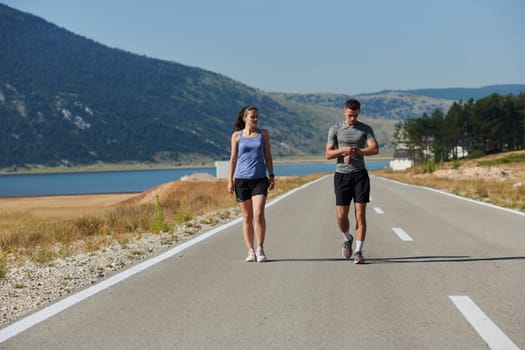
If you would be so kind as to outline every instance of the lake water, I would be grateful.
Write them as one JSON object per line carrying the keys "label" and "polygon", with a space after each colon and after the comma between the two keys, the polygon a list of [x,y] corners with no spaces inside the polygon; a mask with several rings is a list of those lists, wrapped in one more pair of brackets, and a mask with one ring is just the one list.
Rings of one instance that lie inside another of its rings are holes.
{"label": "lake water", "polygon": [[[208,173],[216,177],[216,170],[214,166],[207,168],[196,168],[153,170],[112,171],[47,174],[12,174],[0,176],[0,197],[34,196],[49,195],[90,194],[109,193],[124,193],[141,192],[167,182],[179,180],[183,176],[199,173]],[[335,168],[335,163],[301,163],[299,164],[274,164],[274,171],[277,176],[301,176],[321,172],[333,172]],[[368,170],[388,168],[390,161],[369,161],[367,165]]]}

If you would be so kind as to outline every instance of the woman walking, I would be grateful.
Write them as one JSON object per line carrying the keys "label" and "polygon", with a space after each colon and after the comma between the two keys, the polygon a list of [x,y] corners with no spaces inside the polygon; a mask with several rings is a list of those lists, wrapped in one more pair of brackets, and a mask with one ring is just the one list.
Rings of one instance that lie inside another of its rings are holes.
{"label": "woman walking", "polygon": [[[231,139],[231,154],[229,164],[228,191],[236,194],[236,198],[240,205],[243,217],[243,235],[248,251],[247,262],[263,262],[267,259],[264,250],[264,242],[266,230],[265,206],[268,190],[274,189],[273,163],[270,148],[269,135],[266,130],[257,128],[259,117],[257,108],[250,106],[245,106],[239,112]],[[258,244],[256,249],[254,243]],[[266,175],[268,170],[268,178]]]}

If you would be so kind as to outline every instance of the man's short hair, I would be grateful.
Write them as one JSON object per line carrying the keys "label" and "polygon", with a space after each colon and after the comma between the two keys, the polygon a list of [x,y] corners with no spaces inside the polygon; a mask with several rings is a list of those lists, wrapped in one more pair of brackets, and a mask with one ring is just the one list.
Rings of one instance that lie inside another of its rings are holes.
{"label": "man's short hair", "polygon": [[345,101],[344,106],[345,109],[360,110],[360,103],[358,100],[354,99],[347,99],[349,100]]}

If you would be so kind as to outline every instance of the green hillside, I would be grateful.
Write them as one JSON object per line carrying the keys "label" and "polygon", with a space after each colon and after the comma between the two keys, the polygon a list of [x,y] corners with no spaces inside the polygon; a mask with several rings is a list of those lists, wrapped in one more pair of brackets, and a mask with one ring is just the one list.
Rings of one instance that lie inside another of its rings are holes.
{"label": "green hillside", "polygon": [[229,156],[229,141],[237,111],[246,103],[258,106],[261,112],[260,126],[270,130],[273,150],[276,156],[289,156],[319,154],[324,148],[329,112],[282,101],[272,95],[212,72],[197,68],[146,57],[107,47],[67,31],[37,17],[0,5],[0,40],[2,47],[0,58],[0,166],[32,164],[88,164],[96,162],[149,161],[171,160],[178,164],[225,158]]}

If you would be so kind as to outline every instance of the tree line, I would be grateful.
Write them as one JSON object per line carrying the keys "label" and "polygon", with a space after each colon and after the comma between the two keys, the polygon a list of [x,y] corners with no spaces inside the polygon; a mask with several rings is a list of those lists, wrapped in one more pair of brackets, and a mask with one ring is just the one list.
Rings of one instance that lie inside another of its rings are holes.
{"label": "tree line", "polygon": [[473,100],[455,102],[446,114],[437,108],[430,117],[426,112],[416,118],[405,120],[398,124],[393,137],[396,150],[408,153],[408,157],[417,163],[429,160],[437,162],[459,159],[467,155],[472,158],[489,154],[523,149],[525,141],[525,92],[515,96],[511,94],[503,96],[496,94],[475,101]]}

